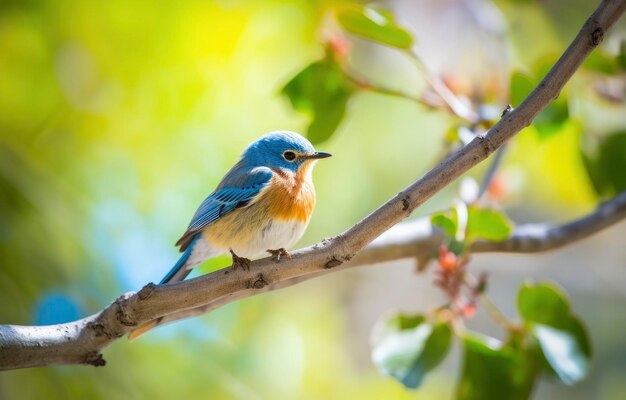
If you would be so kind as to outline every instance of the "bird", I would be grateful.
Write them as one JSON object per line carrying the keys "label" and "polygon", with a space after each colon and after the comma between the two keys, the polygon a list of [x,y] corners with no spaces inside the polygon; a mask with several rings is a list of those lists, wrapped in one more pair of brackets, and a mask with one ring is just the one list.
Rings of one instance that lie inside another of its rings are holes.
{"label": "bird", "polygon": [[[329,157],[330,153],[316,151],[311,142],[298,133],[287,131],[276,131],[265,134],[250,144],[243,152],[239,160],[226,174],[213,192],[200,204],[186,230],[175,244],[183,254],[159,283],[164,284],[184,280],[194,267],[209,259],[229,252],[232,257],[232,269],[250,270],[250,259],[269,253],[277,263],[284,257],[291,257],[288,251],[301,237],[309,223],[316,203],[316,194],[312,178],[313,168],[318,160]],[[160,318],[143,324],[131,331],[129,339],[134,340],[159,324]]]}

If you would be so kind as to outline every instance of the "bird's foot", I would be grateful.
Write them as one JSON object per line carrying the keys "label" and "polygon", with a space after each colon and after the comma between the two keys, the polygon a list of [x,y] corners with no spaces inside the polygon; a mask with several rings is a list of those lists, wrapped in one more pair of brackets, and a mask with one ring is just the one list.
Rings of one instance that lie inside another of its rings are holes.
{"label": "bird's foot", "polygon": [[291,254],[285,249],[284,248],[280,248],[276,250],[274,250],[268,249],[267,252],[271,254],[273,261],[277,263],[280,262],[281,258],[283,257],[287,258],[291,258]]}
{"label": "bird's foot", "polygon": [[250,265],[251,261],[249,259],[242,257],[237,256],[231,249],[230,252],[232,256],[232,269],[236,271],[239,267],[245,271],[249,271],[250,269]]}

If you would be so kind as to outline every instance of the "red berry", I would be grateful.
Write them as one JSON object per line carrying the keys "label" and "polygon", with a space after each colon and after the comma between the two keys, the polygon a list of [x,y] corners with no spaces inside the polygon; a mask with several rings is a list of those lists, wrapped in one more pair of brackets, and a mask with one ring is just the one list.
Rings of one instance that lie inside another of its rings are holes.
{"label": "red berry", "polygon": [[446,246],[441,246],[440,249],[439,259],[439,263],[442,268],[447,270],[451,270],[457,268],[458,264],[458,259],[456,255],[452,252],[448,250]]}

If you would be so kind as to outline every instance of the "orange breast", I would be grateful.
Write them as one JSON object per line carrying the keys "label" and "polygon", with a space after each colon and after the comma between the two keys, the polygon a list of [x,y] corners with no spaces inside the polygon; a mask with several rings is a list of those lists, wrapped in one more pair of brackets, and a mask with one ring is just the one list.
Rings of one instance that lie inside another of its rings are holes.
{"label": "orange breast", "polygon": [[296,174],[276,170],[272,181],[265,191],[263,202],[267,201],[269,214],[274,218],[285,220],[295,220],[307,224],[315,206],[316,196],[309,169],[313,166],[306,164],[301,167]]}

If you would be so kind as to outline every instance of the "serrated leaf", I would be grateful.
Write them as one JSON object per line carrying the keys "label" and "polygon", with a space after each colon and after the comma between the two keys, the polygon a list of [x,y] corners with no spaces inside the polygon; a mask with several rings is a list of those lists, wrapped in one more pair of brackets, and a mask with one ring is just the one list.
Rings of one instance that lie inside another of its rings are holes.
{"label": "serrated leaf", "polygon": [[417,388],[423,380],[426,373],[434,368],[444,359],[449,347],[452,335],[449,326],[443,323],[432,324],[425,321],[423,316],[406,317],[401,315],[392,318],[384,322],[384,327],[376,336],[374,340],[374,347],[372,353],[372,360],[381,373],[393,377],[409,388]]}
{"label": "serrated leaf", "polygon": [[404,49],[411,47],[413,40],[411,35],[405,30],[397,25],[391,13],[372,7],[364,6],[362,7],[352,7],[343,11],[338,14],[338,20],[342,27],[349,32],[367,39],[387,45]]}
{"label": "serrated leaf", "polygon": [[509,238],[513,230],[513,223],[501,212],[491,209],[480,208],[477,206],[468,206],[468,220],[466,236],[468,241],[472,241],[478,239],[483,239],[491,241],[502,241]]}
{"label": "serrated leaf", "polygon": [[535,349],[520,347],[511,343],[502,344],[495,339],[476,335],[468,335],[463,337],[464,357],[462,374],[457,389],[457,399],[464,400],[479,400],[484,399],[515,400],[529,399],[536,377],[540,370],[540,363]]}
{"label": "serrated leaf", "polygon": [[332,56],[328,55],[325,58],[309,65],[288,82],[282,89],[282,93],[288,97],[295,110],[309,114],[312,118],[306,135],[313,144],[317,144],[330,138],[339,125],[345,113],[347,103],[354,90],[354,85],[346,80],[340,67]]}
{"label": "serrated leaf", "polygon": [[535,324],[533,328],[533,332],[541,347],[544,356],[553,370],[564,383],[570,385],[580,381],[587,375],[589,367],[589,356],[585,354],[578,341],[575,335],[568,331],[554,328],[546,325],[539,324]]}

